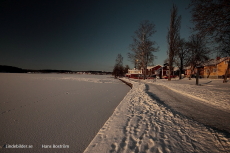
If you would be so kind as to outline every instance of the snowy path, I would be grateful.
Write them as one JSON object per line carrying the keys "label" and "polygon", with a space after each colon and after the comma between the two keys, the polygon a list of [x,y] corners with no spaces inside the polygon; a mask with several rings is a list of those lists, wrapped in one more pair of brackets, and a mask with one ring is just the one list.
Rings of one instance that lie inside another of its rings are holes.
{"label": "snowy path", "polygon": [[199,80],[200,84],[199,86],[195,85],[195,79],[191,80],[188,80],[188,78],[187,78],[180,80],[176,79],[171,81],[163,80],[158,80],[155,82],[153,82],[146,80],[145,83],[152,84],[160,85],[165,87],[173,91],[184,95],[188,97],[192,98],[212,107],[213,107],[230,112],[230,82],[226,83],[222,83],[222,80],[212,79],[214,80],[208,79],[201,79]]}
{"label": "snowy path", "polygon": [[171,109],[171,110],[184,115],[205,125],[213,127],[223,131],[227,131],[230,135],[230,111],[225,110],[218,108],[220,107],[215,107],[197,99],[195,99],[186,95],[175,92],[164,86],[158,85],[151,83],[153,84],[148,84],[146,85],[148,89],[147,93],[159,102],[163,104],[167,107]]}
{"label": "snowy path", "polygon": [[211,152],[213,153],[218,152],[230,152],[230,137],[225,135],[224,133],[218,132],[195,121],[189,119],[172,111],[149,96],[146,92],[146,84],[133,82],[133,87],[117,108],[111,117],[107,121],[85,151],[85,153],[95,153],[119,152],[123,153],[130,152],[137,153],[141,152],[145,153],[152,152]]}

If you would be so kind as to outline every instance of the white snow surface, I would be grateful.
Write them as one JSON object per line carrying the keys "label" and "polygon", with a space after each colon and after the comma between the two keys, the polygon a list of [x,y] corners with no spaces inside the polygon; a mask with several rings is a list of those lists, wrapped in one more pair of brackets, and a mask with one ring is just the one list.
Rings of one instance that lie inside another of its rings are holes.
{"label": "white snow surface", "polygon": [[46,77],[42,79],[45,80],[66,80],[81,81],[87,82],[98,83],[116,83],[116,81],[108,77],[109,78],[101,78],[104,76],[96,75],[78,75],[78,77],[75,76],[77,75],[73,76],[69,75],[71,76],[66,76],[54,78],[52,77]]}
{"label": "white snow surface", "polygon": [[[70,152],[79,153],[83,152],[102,126],[112,114],[114,110],[130,89],[130,88],[120,81],[109,75],[88,75],[66,74],[24,74],[0,73],[0,146],[0,152],[8,153],[15,152],[43,152],[55,152],[68,153]],[[13,149],[6,147],[9,145],[14,145],[33,145],[33,149]],[[51,147],[50,149],[42,148],[43,145],[54,145],[68,146],[68,148],[57,149]]]}
{"label": "white snow surface", "polygon": [[[115,110],[112,116],[107,121],[94,138],[84,152],[85,153],[106,153],[110,152],[133,153],[146,153],[153,152],[157,153],[186,152],[210,152],[214,153],[225,152],[230,152],[230,138],[223,133],[218,132],[199,123],[184,117],[177,114],[173,114],[170,110],[166,108],[150,97],[146,92],[146,87],[144,83],[140,82],[136,82],[126,79],[122,79],[132,83],[134,87],[128,93]],[[210,100],[209,96],[213,94],[216,96],[217,92],[210,92],[206,95],[205,87],[200,89],[194,88],[190,86],[175,84],[157,80],[156,84],[163,85],[173,90],[183,92],[183,94],[194,96],[199,96],[204,102],[208,102],[215,106],[223,108],[220,103]],[[224,107],[228,109],[229,105],[225,97],[227,95],[220,95],[217,97],[222,97],[221,102],[226,102]],[[149,81],[143,81],[146,83]]]}

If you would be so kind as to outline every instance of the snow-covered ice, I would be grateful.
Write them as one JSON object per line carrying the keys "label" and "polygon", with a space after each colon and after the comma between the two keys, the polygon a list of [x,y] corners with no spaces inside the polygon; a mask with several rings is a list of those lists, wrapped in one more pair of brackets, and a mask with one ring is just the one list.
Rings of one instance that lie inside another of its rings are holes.
{"label": "snow-covered ice", "polygon": [[[112,114],[114,110],[130,89],[130,88],[120,81],[119,80],[107,75],[87,75],[65,74],[8,74],[0,73],[0,126],[0,152],[68,152],[83,152],[98,131]],[[33,149],[10,149],[9,147],[14,144],[15,145],[33,145]],[[53,145],[60,147],[64,149],[56,149]],[[50,147],[53,149],[44,149]]]}
{"label": "snow-covered ice", "polygon": [[[116,109],[111,117],[107,121],[84,152],[87,153],[96,153],[119,152],[131,152],[135,153],[142,152],[195,152],[210,152],[214,153],[225,152],[230,152],[230,138],[228,134],[217,131],[211,128],[173,112],[157,102],[157,101],[151,98],[146,92],[146,87],[144,83],[131,81],[127,79],[123,80],[129,81],[133,84],[133,88],[128,93]],[[207,96],[201,91],[205,90],[205,87],[199,90],[197,89],[190,89],[186,90],[187,86],[170,83],[165,81],[159,82],[157,80],[158,84],[164,85],[173,90],[183,91],[183,94],[191,95],[195,97],[198,93],[200,98],[205,102],[209,102],[210,104],[223,109],[228,109],[228,102],[224,95],[218,95],[223,97],[222,101],[225,102],[225,107],[222,107],[220,103],[210,100],[210,95],[215,93],[208,93]],[[195,94],[189,94],[193,92]]]}

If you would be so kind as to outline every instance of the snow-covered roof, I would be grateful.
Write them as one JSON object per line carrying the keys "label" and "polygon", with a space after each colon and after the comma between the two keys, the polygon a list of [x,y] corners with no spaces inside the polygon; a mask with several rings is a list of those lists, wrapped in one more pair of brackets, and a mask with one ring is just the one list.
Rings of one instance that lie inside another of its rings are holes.
{"label": "snow-covered roof", "polygon": [[155,67],[156,66],[147,66],[147,69],[151,69]]}
{"label": "snow-covered roof", "polygon": [[156,65],[154,66],[147,66],[147,69],[152,69],[158,66],[163,67],[160,65]]}
{"label": "snow-covered roof", "polygon": [[173,71],[175,71],[179,70],[179,67],[175,67],[174,66]]}
{"label": "snow-covered roof", "polygon": [[209,66],[218,64],[230,58],[228,57],[222,57],[224,58],[216,59],[211,59],[204,63],[204,66]]}

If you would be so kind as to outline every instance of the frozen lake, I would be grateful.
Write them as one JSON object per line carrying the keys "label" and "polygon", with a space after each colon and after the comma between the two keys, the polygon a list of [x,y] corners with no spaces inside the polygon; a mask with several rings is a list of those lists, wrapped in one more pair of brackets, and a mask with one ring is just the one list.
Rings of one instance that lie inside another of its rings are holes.
{"label": "frozen lake", "polygon": [[[116,107],[122,100],[130,89],[129,87],[118,80],[114,79],[110,76],[106,75],[87,75],[65,74],[8,74],[0,73],[0,111],[1,115],[0,120],[1,124],[0,135],[0,152],[69,152],[83,152],[88,145],[113,112]],[[9,147],[19,147],[23,148],[27,147],[29,149],[12,149]],[[56,149],[60,147],[63,149]]]}

